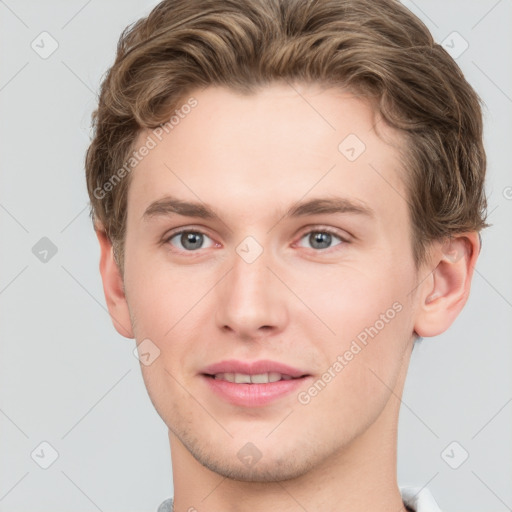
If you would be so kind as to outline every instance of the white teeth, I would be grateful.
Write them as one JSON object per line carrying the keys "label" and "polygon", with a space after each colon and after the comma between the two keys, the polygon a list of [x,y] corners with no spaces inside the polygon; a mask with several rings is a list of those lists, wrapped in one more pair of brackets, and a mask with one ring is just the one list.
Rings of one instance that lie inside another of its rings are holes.
{"label": "white teeth", "polygon": [[276,372],[269,372],[268,375],[268,382],[275,382],[281,380],[281,374]]}
{"label": "white teeth", "polygon": [[270,372],[266,373],[252,375],[237,373],[223,373],[215,374],[214,377],[217,380],[224,380],[229,382],[238,383],[255,383],[262,384],[276,382],[280,380],[292,380],[292,377],[288,375],[283,375],[279,373],[275,372]]}
{"label": "white teeth", "polygon": [[251,375],[251,382],[254,383],[266,383],[270,382],[269,375],[268,373],[265,373],[261,374]]}
{"label": "white teeth", "polygon": [[243,374],[237,373],[235,373],[234,376],[234,382],[237,383],[251,383],[251,377],[252,376]]}

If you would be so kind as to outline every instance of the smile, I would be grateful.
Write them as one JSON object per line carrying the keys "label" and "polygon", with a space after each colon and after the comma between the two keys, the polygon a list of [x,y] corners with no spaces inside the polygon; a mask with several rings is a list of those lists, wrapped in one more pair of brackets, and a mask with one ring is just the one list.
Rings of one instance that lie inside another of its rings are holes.
{"label": "smile", "polygon": [[263,373],[251,375],[240,373],[219,373],[212,376],[215,379],[240,384],[264,384],[276,382],[283,380],[290,380],[294,378],[292,376],[275,372],[266,372],[268,373]]}
{"label": "smile", "polygon": [[303,368],[297,368],[281,362],[266,359],[253,361],[229,359],[210,365],[201,370],[199,376],[206,385],[208,393],[224,402],[241,407],[261,407],[290,395],[300,387],[314,377]]}

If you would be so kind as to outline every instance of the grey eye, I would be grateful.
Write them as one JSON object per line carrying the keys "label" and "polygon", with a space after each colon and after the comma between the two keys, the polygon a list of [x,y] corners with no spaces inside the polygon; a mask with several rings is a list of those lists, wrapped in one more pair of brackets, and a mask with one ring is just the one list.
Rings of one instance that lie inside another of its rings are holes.
{"label": "grey eye", "polygon": [[[338,236],[332,233],[325,231],[318,230],[316,231],[311,231],[303,236],[301,240],[306,239],[310,245],[311,248],[320,250],[327,249],[339,244],[344,241]],[[339,239],[339,243],[332,245],[333,239]]]}
{"label": "grey eye", "polygon": [[207,235],[198,231],[182,231],[177,233],[170,237],[168,241],[173,245],[176,245],[171,242],[175,239],[178,240],[180,245],[182,245],[177,248],[187,251],[194,251],[198,249],[204,248],[203,244],[206,238],[211,240]]}

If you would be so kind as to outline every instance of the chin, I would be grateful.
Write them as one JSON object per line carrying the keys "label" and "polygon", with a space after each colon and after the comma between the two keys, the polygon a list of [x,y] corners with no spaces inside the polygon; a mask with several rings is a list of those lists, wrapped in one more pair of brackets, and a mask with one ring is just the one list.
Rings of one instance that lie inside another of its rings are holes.
{"label": "chin", "polygon": [[285,462],[272,460],[264,462],[260,460],[252,467],[244,467],[242,463],[234,463],[219,459],[209,453],[208,457],[196,458],[201,464],[210,470],[222,476],[233,480],[247,482],[259,482],[263,483],[274,482],[280,482],[294,479],[305,475],[311,468],[310,464],[305,463],[305,461],[289,460]]}
{"label": "chin", "polygon": [[[247,443],[242,449],[231,447],[226,443],[201,445],[197,440],[185,439],[181,436],[181,442],[197,461],[206,468],[222,476],[236,481],[253,482],[276,482],[294,479],[304,475],[312,469],[314,456],[310,457],[301,450],[295,449],[288,454],[284,453],[277,454],[275,448],[267,447],[269,455],[259,452],[251,443]],[[252,456],[252,460],[245,461],[248,455]]]}

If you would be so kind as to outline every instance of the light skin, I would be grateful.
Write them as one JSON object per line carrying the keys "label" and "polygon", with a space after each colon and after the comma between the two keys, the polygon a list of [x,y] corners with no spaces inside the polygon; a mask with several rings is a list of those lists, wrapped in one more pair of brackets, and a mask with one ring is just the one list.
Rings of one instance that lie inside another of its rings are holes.
{"label": "light skin", "polygon": [[[242,512],[325,510],[400,512],[404,509],[396,479],[397,423],[402,393],[415,335],[433,337],[447,330],[466,303],[480,246],[477,232],[454,235],[450,244],[434,242],[427,264],[415,269],[405,187],[401,178],[400,136],[379,120],[367,103],[345,92],[309,84],[274,84],[246,97],[218,86],[192,92],[199,104],[133,169],[129,191],[123,277],[114,261],[111,244],[100,228],[97,233],[101,248],[100,269],[108,308],[119,333],[138,342],[149,338],[161,352],[151,365],[140,365],[151,401],[168,427],[172,458],[175,510]],[[300,403],[295,392],[262,407],[232,406],[209,390],[199,372],[206,366],[229,358],[248,361],[271,359],[305,370],[314,377],[298,391],[307,391],[366,328],[374,325],[396,302],[402,307],[307,405]],[[285,216],[287,210],[310,199],[341,197],[374,213],[351,211]],[[150,204],[168,197],[210,207],[219,217],[205,218],[171,214],[144,215]],[[337,147],[348,134],[355,134],[367,148],[352,162]],[[250,264],[235,249],[250,235],[264,251]],[[262,456],[254,465],[245,464],[237,454],[248,442],[255,446]],[[174,233],[181,230],[203,233],[192,246]],[[334,233],[317,241],[326,228]],[[141,145],[150,132],[140,132]]]}

